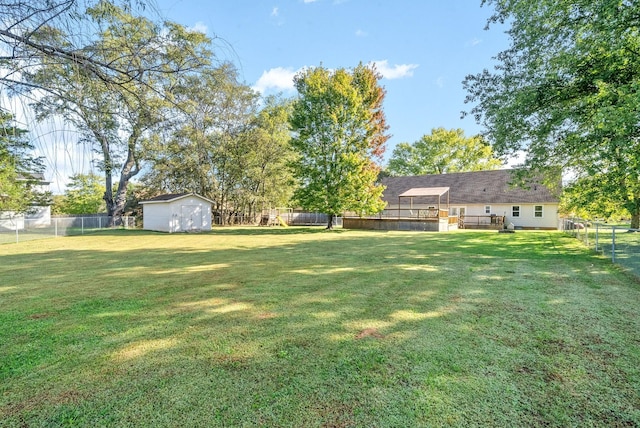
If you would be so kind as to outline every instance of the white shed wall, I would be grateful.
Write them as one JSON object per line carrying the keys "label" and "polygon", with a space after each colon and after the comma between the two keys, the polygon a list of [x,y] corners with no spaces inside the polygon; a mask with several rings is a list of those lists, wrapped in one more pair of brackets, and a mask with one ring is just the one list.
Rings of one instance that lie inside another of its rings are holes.
{"label": "white shed wall", "polygon": [[170,213],[168,204],[152,204],[148,203],[143,205],[143,229],[167,232],[171,232],[170,225]]}
{"label": "white shed wall", "polygon": [[143,204],[143,228],[147,230],[152,230],[168,232],[182,232],[192,230],[211,230],[211,204],[208,202],[196,196],[190,196],[167,202],[163,202],[147,203]]}

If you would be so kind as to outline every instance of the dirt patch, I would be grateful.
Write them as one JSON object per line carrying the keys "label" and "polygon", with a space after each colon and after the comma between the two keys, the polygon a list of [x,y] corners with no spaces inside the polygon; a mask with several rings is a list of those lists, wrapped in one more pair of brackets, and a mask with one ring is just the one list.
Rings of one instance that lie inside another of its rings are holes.
{"label": "dirt patch", "polygon": [[0,414],[5,413],[10,416],[14,416],[26,412],[33,411],[41,407],[49,405],[59,405],[76,404],[88,398],[88,395],[75,390],[66,390],[58,393],[48,392],[39,393],[23,401],[13,403],[9,402],[3,409],[0,409]]}
{"label": "dirt patch", "polygon": [[52,313],[41,313],[37,314],[33,314],[28,317],[29,319],[33,319],[34,320],[48,318],[54,316],[54,314]]}
{"label": "dirt patch", "polygon": [[368,328],[359,332],[355,337],[358,340],[363,339],[369,337],[377,339],[383,339],[385,336],[378,331],[377,329],[373,328]]}
{"label": "dirt patch", "polygon": [[317,403],[314,407],[315,412],[317,413],[322,421],[320,426],[323,428],[344,428],[356,426],[354,419],[354,410],[356,403],[351,404],[339,402],[330,402],[328,403]]}
{"label": "dirt patch", "polygon": [[278,316],[276,313],[270,312],[264,312],[266,313],[261,313],[257,315],[257,319],[263,320],[266,319],[272,319],[277,317]]}

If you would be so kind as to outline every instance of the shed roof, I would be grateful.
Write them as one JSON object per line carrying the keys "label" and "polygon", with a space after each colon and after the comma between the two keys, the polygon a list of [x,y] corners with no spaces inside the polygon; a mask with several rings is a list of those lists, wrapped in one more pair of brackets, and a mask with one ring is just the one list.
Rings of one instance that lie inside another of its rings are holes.
{"label": "shed roof", "polygon": [[439,188],[446,187],[450,188],[449,198],[452,205],[475,204],[519,203],[558,203],[559,199],[550,189],[542,184],[540,180],[531,180],[524,186],[515,184],[515,178],[512,174],[513,170],[492,170],[486,171],[399,177],[386,177],[380,181],[386,188],[383,194],[383,200],[393,204],[397,202],[399,196],[412,189],[421,188]]}
{"label": "shed roof", "polygon": [[210,199],[206,198],[195,193],[190,193],[176,193],[166,194],[160,195],[150,199],[144,201],[140,201],[140,204],[151,203],[167,203],[171,202],[187,197],[194,196],[210,203],[214,203]]}

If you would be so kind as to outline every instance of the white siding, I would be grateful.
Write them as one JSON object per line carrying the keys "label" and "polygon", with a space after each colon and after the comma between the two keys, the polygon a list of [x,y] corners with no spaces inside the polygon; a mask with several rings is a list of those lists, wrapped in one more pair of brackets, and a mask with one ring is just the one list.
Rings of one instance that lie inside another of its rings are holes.
{"label": "white siding", "polygon": [[33,207],[33,211],[26,214],[25,219],[28,227],[45,227],[51,225],[51,212],[49,206],[37,206]]}
{"label": "white siding", "polygon": [[[505,224],[513,223],[517,227],[537,229],[535,228],[554,229],[558,228],[558,204],[540,203],[533,204],[527,203],[515,203],[511,204],[491,204],[491,213],[500,216],[505,216]],[[484,211],[485,204],[480,205],[467,205],[466,215],[486,215]],[[537,205],[543,205],[543,217],[534,217],[534,207]],[[520,206],[520,216],[515,218],[512,214],[512,206]]]}
{"label": "white siding", "polygon": [[153,230],[167,232],[172,232],[170,225],[170,215],[169,204],[154,204],[148,203],[143,205],[143,228],[146,230]]}
{"label": "white siding", "polygon": [[149,202],[143,203],[143,228],[147,230],[152,230],[168,232],[183,232],[191,230],[211,230],[211,204],[207,201],[195,195],[164,202]]}

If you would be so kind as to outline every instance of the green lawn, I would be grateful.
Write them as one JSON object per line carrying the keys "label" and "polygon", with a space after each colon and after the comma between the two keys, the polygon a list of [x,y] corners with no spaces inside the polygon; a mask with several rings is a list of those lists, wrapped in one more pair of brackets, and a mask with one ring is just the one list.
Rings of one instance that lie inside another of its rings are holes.
{"label": "green lawn", "polygon": [[228,228],[204,234],[164,234],[136,231],[113,231],[0,246],[0,426],[195,426],[388,427],[443,426],[636,426],[640,424],[640,285],[634,278],[583,247],[577,240],[558,232],[518,232],[514,234],[462,231],[453,233],[337,231],[291,228]]}

